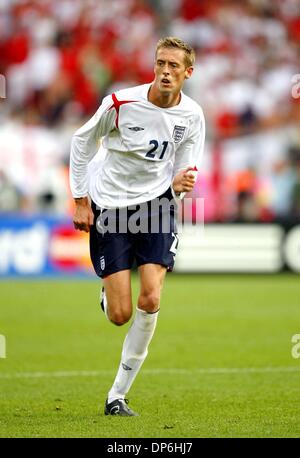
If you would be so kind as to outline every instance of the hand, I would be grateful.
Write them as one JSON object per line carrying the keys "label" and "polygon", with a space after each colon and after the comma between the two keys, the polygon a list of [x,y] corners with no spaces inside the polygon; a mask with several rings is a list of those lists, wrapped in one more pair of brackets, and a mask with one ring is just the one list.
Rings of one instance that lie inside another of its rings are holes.
{"label": "hand", "polygon": [[174,177],[172,185],[173,189],[175,193],[188,192],[192,191],[196,182],[197,174],[197,170],[195,170],[195,167],[189,167],[185,170],[180,172]]}
{"label": "hand", "polygon": [[77,230],[88,232],[90,231],[90,226],[93,225],[94,217],[94,215],[87,197],[83,197],[85,198],[75,199],[75,211],[73,219],[74,227]]}

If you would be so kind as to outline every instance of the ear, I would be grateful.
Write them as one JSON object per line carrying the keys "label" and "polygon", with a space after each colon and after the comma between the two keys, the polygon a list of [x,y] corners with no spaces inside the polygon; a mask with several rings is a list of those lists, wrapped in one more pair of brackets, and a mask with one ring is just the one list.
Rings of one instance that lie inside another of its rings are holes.
{"label": "ear", "polygon": [[191,65],[191,67],[187,67],[185,71],[185,79],[189,79],[192,75],[194,69]]}

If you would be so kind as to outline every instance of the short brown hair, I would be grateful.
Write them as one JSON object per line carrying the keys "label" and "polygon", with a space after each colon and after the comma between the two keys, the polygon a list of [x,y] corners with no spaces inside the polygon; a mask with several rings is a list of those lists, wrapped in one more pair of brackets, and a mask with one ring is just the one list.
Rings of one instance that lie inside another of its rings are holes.
{"label": "short brown hair", "polygon": [[158,51],[161,48],[171,48],[180,49],[184,51],[185,53],[185,63],[186,67],[189,67],[194,65],[195,59],[195,52],[193,48],[188,44],[182,40],[176,37],[166,37],[159,40],[156,47],[156,56]]}

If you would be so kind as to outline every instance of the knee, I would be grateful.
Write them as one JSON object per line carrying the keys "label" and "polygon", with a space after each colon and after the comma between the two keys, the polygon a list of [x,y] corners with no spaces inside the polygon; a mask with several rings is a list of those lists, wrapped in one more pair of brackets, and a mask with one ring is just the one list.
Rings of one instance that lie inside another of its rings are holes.
{"label": "knee", "polygon": [[128,322],[130,320],[131,316],[131,311],[115,311],[111,312],[109,309],[109,320],[114,324],[117,326],[121,326]]}
{"label": "knee", "polygon": [[146,293],[140,294],[138,303],[138,307],[142,310],[149,312],[155,312],[159,309],[160,299],[160,294],[154,291]]}

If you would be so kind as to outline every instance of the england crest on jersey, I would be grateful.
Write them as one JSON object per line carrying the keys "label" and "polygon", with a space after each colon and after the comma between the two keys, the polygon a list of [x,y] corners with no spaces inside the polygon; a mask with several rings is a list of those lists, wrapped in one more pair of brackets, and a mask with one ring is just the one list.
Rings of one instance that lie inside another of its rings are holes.
{"label": "england crest on jersey", "polygon": [[179,143],[183,138],[185,133],[186,127],[182,126],[175,125],[173,132],[172,138],[173,138],[175,143]]}

